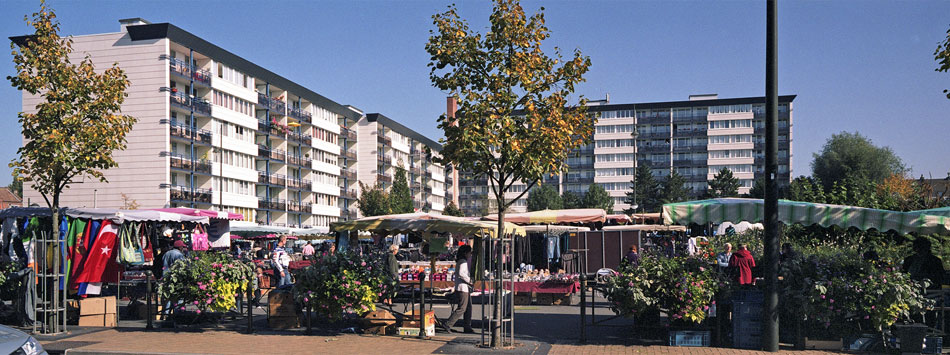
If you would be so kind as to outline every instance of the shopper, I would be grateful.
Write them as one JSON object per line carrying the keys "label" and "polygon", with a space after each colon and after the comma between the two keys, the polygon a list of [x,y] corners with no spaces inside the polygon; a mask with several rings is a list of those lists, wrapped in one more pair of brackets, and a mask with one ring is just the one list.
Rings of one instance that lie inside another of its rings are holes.
{"label": "shopper", "polygon": [[163,274],[169,270],[175,263],[185,257],[184,252],[186,250],[186,246],[184,242],[180,240],[176,240],[173,244],[173,248],[169,249],[163,256]]}
{"label": "shopper", "polygon": [[798,257],[798,253],[795,251],[790,243],[783,243],[780,258],[780,262],[783,263],[794,259]]}
{"label": "shopper", "polygon": [[289,267],[290,261],[290,256],[287,252],[285,247],[287,238],[286,236],[281,236],[278,241],[277,245],[274,249],[272,254],[271,261],[276,273],[279,274],[280,280],[279,278],[278,287],[283,287],[292,283]]}
{"label": "shopper", "polygon": [[736,272],[735,281],[740,285],[754,285],[754,280],[752,276],[752,269],[756,266],[753,257],[749,251],[746,244],[741,244],[738,251],[732,254],[729,263],[729,267],[736,268]]}
{"label": "shopper", "polygon": [[472,312],[470,294],[472,287],[472,280],[470,276],[469,263],[468,259],[471,253],[471,247],[467,245],[463,245],[457,250],[455,273],[455,291],[457,307],[445,324],[446,330],[450,333],[454,332],[451,329],[458,320],[464,316],[463,320],[464,330],[465,333],[474,333],[471,324],[471,318]]}
{"label": "shopper", "polygon": [[630,265],[634,266],[638,266],[640,257],[637,251],[637,248],[635,244],[631,245],[630,246],[628,252],[625,256],[624,260]]}
{"label": "shopper", "polygon": [[312,259],[315,252],[315,250],[313,246],[308,242],[302,249],[302,254],[304,258],[304,259],[308,260]]}
{"label": "shopper", "polygon": [[[388,270],[393,280],[397,282],[400,280],[400,270],[398,260],[396,256],[399,251],[399,244],[392,244],[389,248],[390,252],[388,256]],[[387,297],[383,302],[384,304],[391,305],[393,300]]]}
{"label": "shopper", "polygon": [[922,237],[918,237],[913,242],[913,247],[915,254],[907,257],[904,261],[902,267],[903,272],[910,274],[910,278],[916,281],[929,280],[928,289],[940,289],[944,282],[943,277],[945,272],[943,268],[943,264],[939,257],[932,254],[931,247],[932,245],[930,241]]}
{"label": "shopper", "polygon": [[717,256],[717,263],[719,267],[723,270],[729,267],[729,263],[732,255],[732,247],[731,243],[725,243],[723,252],[719,253]]}

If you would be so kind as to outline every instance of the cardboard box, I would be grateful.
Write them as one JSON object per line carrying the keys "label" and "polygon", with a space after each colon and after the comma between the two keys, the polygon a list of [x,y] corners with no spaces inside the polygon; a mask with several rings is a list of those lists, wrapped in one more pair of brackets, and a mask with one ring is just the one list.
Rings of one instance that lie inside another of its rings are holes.
{"label": "cardboard box", "polygon": [[537,304],[542,305],[552,305],[554,298],[553,299],[553,294],[545,293],[538,293],[536,296],[536,300]]}
{"label": "cardboard box", "polygon": [[[398,330],[398,335],[403,336],[419,336],[420,327],[399,327]],[[433,325],[431,326],[427,326],[425,330],[425,335],[430,337],[435,335],[435,326]]]}
{"label": "cardboard box", "polygon": [[[86,298],[79,301],[80,316],[101,315],[106,313],[106,302],[104,298],[98,297],[93,297],[91,298]],[[113,313],[115,313],[113,309]]]}
{"label": "cardboard box", "polygon": [[113,313],[109,314],[105,314],[104,317],[104,322],[102,326],[107,327],[113,327],[111,328],[117,327],[117,314]]}
{"label": "cardboard box", "polygon": [[396,329],[395,324],[390,325],[374,326],[364,329],[364,333],[367,334],[382,335],[386,335],[395,334]]}
{"label": "cardboard box", "polygon": [[78,324],[79,326],[98,327],[103,327],[105,323],[105,314],[100,314],[96,315],[80,315]]}
{"label": "cardboard box", "polygon": [[272,316],[268,318],[268,324],[271,329],[290,329],[299,327],[299,320],[297,316]]}
{"label": "cardboard box", "polygon": [[105,302],[105,312],[103,313],[110,314],[115,314],[117,310],[117,301],[115,296],[110,296],[106,297],[101,297]]}
{"label": "cardboard box", "polygon": [[396,319],[394,315],[388,311],[381,309],[376,311],[370,312],[365,315],[363,321],[364,325],[368,327],[393,325],[396,323]]}
{"label": "cardboard box", "polygon": [[[424,313],[424,322],[426,327],[433,326],[434,328],[435,322],[434,311],[429,310]],[[409,316],[409,321],[419,321],[419,310],[414,310]],[[416,327],[418,330],[418,323],[416,323]],[[407,322],[404,320],[404,324]]]}

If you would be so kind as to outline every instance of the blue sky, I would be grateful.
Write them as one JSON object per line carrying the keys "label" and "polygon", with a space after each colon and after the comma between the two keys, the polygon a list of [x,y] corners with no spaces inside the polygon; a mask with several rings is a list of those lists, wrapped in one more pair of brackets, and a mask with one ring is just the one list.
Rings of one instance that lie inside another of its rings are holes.
{"label": "blue sky", "polygon": [[[912,174],[944,177],[950,170],[950,102],[941,91],[950,87],[950,74],[934,72],[933,51],[950,26],[950,1],[781,1],[779,8],[779,93],[795,95],[793,166],[795,175],[809,174],[812,156],[833,132],[858,131],[880,145],[890,146],[912,169]],[[169,22],[343,104],[351,104],[368,112],[381,112],[432,138],[442,137],[435,120],[445,109],[445,94],[430,85],[424,45],[432,27],[431,15],[446,8],[448,1],[87,1],[52,1],[66,34],[86,34],[118,31],[119,18],[142,17],[152,22]],[[549,43],[568,51],[577,47],[592,58],[591,71],[577,92],[596,100],[609,93],[612,103],[685,100],[689,94],[717,93],[722,97],[764,96],[765,1],[544,1],[546,18],[553,35]],[[5,81],[0,86],[0,142],[0,184],[11,181],[6,163],[15,157],[20,140],[16,115],[20,108],[20,94]],[[38,1],[4,0],[0,5],[0,33],[4,38],[30,32],[21,17],[38,9]],[[459,11],[475,28],[484,30],[491,9],[488,1],[460,1]],[[8,52],[0,56],[0,77],[13,74],[12,58]],[[529,13],[537,10],[541,2],[523,2]]]}

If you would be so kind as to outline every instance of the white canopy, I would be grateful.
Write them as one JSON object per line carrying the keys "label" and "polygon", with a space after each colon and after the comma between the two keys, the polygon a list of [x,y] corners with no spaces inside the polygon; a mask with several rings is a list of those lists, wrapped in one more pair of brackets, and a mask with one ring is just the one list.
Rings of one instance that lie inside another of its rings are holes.
{"label": "white canopy", "polygon": [[[125,210],[102,208],[64,208],[60,211],[69,217],[99,220],[108,219],[117,223],[122,223],[125,221],[150,221],[173,222],[188,222],[204,224],[210,223],[208,217],[188,216],[175,213],[169,213],[150,210]],[[18,217],[51,216],[51,212],[49,208],[37,207],[11,207],[6,209],[0,210],[0,218]]]}
{"label": "white canopy", "polygon": [[558,225],[525,225],[524,228],[526,233],[544,233],[556,235],[559,235],[567,233],[588,231],[591,229],[587,227],[574,226]]}

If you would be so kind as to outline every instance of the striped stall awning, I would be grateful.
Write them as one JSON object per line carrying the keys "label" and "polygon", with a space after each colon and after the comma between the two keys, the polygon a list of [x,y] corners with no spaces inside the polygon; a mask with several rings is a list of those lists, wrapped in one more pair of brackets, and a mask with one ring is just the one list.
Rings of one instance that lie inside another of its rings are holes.
{"label": "striped stall awning", "polygon": [[[824,227],[837,226],[844,228],[854,227],[863,230],[895,231],[904,234],[910,233],[927,234],[950,234],[950,217],[914,212],[903,212],[848,206],[802,202],[786,200],[779,200],[779,221],[786,224],[819,225]],[[696,223],[700,224],[730,222],[737,223],[745,221],[753,223],[764,222],[764,201],[760,199],[730,198],[718,198],[708,200],[690,201],[663,205],[663,220],[666,225]]]}

